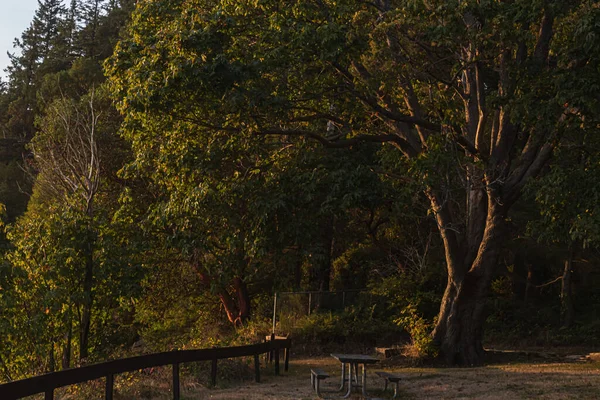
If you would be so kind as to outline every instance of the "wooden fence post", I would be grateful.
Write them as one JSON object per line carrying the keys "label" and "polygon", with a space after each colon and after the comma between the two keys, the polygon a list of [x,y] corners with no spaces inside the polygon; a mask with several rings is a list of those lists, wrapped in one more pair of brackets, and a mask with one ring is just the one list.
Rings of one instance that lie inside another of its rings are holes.
{"label": "wooden fence post", "polygon": [[287,372],[289,368],[289,358],[291,346],[291,339],[286,339],[288,340],[286,346],[284,355],[285,359],[284,364],[284,371]]}
{"label": "wooden fence post", "polygon": [[47,389],[45,393],[45,395],[44,399],[47,400],[54,400],[54,389]]}
{"label": "wooden fence post", "polygon": [[271,346],[270,347],[271,349],[268,356],[269,362],[272,362],[274,357],[273,345],[275,344],[276,336],[274,332],[271,335],[271,340],[270,338],[271,344],[270,342]]}
{"label": "wooden fence post", "polygon": [[211,380],[212,386],[216,386],[217,370],[217,349],[213,348],[214,353],[213,354],[212,362],[211,367]]}
{"label": "wooden fence post", "polygon": [[275,357],[274,355],[275,361],[275,374],[278,375],[279,375],[279,347],[275,341],[274,343],[276,344],[275,351]]}
{"label": "wooden fence post", "polygon": [[114,376],[110,374],[106,376],[105,399],[106,400],[113,400],[113,396]]}
{"label": "wooden fence post", "polygon": [[173,363],[172,367],[173,379],[173,399],[175,400],[179,400],[180,398],[180,389],[179,368],[179,363],[177,363],[179,362]]}
{"label": "wooden fence post", "polygon": [[259,355],[258,353],[254,355],[254,360],[255,376],[255,380],[258,384],[260,381],[260,366]]}

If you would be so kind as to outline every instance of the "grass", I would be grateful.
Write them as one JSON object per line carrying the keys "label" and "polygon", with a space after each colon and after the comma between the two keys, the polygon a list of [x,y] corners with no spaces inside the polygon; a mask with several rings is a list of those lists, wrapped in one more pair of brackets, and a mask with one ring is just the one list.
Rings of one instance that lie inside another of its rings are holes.
{"label": "grass", "polygon": [[[399,398],[416,400],[427,399],[470,399],[493,400],[544,399],[551,400],[574,399],[600,399],[600,362],[574,363],[539,361],[529,361],[517,358],[513,361],[504,361],[478,368],[456,368],[408,367],[386,362],[369,368],[367,387],[370,395],[387,399],[391,398],[393,390],[383,391],[383,381],[372,372],[376,370],[383,370],[403,374],[406,378],[401,382]],[[317,399],[309,384],[310,368],[317,366],[326,370],[332,376],[322,384],[324,390],[333,390],[339,386],[340,364],[330,357],[291,359],[290,371],[275,377],[272,366],[261,368],[261,383],[255,383],[252,367],[245,362],[222,365],[216,388],[208,387],[205,367],[199,366],[182,369],[181,384],[182,400],[212,399],[219,400],[255,400],[259,399],[276,400],[300,400]],[[171,368],[163,367],[155,370],[118,375],[115,381],[115,400],[135,399],[162,400],[171,399]],[[68,391],[64,389],[57,391],[56,398],[61,400],[90,399],[103,399],[104,380],[98,380]]]}

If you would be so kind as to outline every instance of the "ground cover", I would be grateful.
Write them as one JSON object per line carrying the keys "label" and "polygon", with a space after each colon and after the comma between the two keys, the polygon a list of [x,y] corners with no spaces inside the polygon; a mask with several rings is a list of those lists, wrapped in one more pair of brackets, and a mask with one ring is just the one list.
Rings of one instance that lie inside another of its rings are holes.
{"label": "ground cover", "polygon": [[[372,372],[376,370],[392,371],[406,376],[401,385],[400,399],[481,399],[485,400],[506,399],[545,399],[549,400],[572,399],[596,399],[600,397],[600,361],[566,361],[575,359],[549,353],[533,357],[528,353],[515,353],[494,357],[494,363],[480,368],[448,368],[427,366],[407,367],[404,362],[384,361],[379,366],[371,368],[368,380],[369,393],[377,397],[389,399],[393,393],[388,389],[387,393],[382,392],[383,382]],[[253,383],[251,369],[232,371],[230,378],[221,380],[215,388],[207,388],[198,378],[199,369],[182,377],[182,399],[193,400],[205,399],[224,400],[287,399],[301,400],[316,399],[309,382],[310,368],[317,366],[326,370],[333,376],[323,384],[324,390],[333,390],[338,384],[340,369],[338,362],[329,357],[292,359],[289,372],[276,377],[271,368],[262,367],[262,383]],[[163,368],[138,374],[118,377],[115,400],[136,399],[166,400],[172,398],[170,383],[170,368]],[[98,381],[84,391],[88,398],[95,398],[92,393],[97,393],[97,398],[102,398],[102,382]],[[59,398],[64,400],[81,398],[82,391],[69,394],[63,393]]]}

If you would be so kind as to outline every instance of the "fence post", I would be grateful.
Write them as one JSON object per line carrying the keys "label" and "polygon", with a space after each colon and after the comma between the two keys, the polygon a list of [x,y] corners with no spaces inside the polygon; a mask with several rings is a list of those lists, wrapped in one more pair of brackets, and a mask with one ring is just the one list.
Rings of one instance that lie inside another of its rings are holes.
{"label": "fence post", "polygon": [[274,359],[274,352],[273,347],[275,343],[276,337],[275,333],[272,333],[271,335],[270,344],[271,344],[269,353],[268,354],[269,362],[272,362]]}
{"label": "fence post", "polygon": [[51,389],[47,389],[45,392],[45,396],[44,399],[47,400],[54,400],[54,390],[52,387]]}
{"label": "fence post", "polygon": [[276,341],[275,343],[274,341],[275,347],[275,374],[278,375],[279,375],[279,346]]}
{"label": "fence post", "polygon": [[259,355],[257,352],[254,356],[254,360],[255,376],[255,380],[258,384],[260,381],[260,366]]}
{"label": "fence post", "polygon": [[284,371],[287,372],[289,368],[289,358],[291,346],[291,339],[288,338],[287,341],[285,351],[285,356],[284,367]]}
{"label": "fence post", "polygon": [[274,295],[273,317],[272,326],[272,333],[274,334],[276,330],[276,324],[277,306],[277,292],[275,292]]}
{"label": "fence post", "polygon": [[173,382],[173,399],[175,400],[179,400],[180,398],[180,389],[179,368],[179,364],[180,363],[176,362],[172,364]]}
{"label": "fence post", "polygon": [[114,379],[114,375],[110,374],[106,376],[106,377],[105,400],[113,400],[113,393]]}
{"label": "fence post", "polygon": [[211,380],[212,386],[216,386],[217,370],[217,348],[213,347],[213,355],[211,367]]}
{"label": "fence post", "polygon": [[308,310],[308,315],[312,314],[311,313],[312,303],[312,292],[309,292]]}
{"label": "fence post", "polygon": [[346,290],[342,291],[342,308],[345,309],[345,297],[346,291],[344,291]]}

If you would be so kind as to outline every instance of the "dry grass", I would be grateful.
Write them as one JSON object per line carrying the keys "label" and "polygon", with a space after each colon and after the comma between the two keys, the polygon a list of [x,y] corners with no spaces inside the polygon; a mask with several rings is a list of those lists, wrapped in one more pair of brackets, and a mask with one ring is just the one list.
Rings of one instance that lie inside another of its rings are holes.
{"label": "dry grass", "polygon": [[[600,399],[600,363],[579,363],[518,361],[512,363],[506,362],[479,368],[457,368],[405,367],[385,364],[370,369],[368,381],[368,392],[373,396],[390,399],[392,392],[382,393],[383,381],[371,372],[380,369],[400,373],[406,377],[401,383],[400,399],[482,399],[486,400],[505,399]],[[276,399],[317,399],[309,384],[310,367],[318,366],[328,371],[332,376],[323,384],[324,390],[332,390],[339,384],[340,366],[334,359],[327,357],[292,360],[289,372],[275,377],[271,367],[261,367],[262,383],[254,383],[251,369],[241,371],[241,376],[220,381],[216,388],[206,388],[197,375],[203,370],[193,370],[181,376],[182,399],[192,400],[205,399],[235,400]],[[172,398],[170,383],[171,369],[166,367],[154,371],[116,377],[115,400],[136,399],[166,400]],[[103,399],[103,381],[97,381],[87,385],[76,392],[56,394],[58,399]],[[329,397],[337,398],[336,394]]]}

